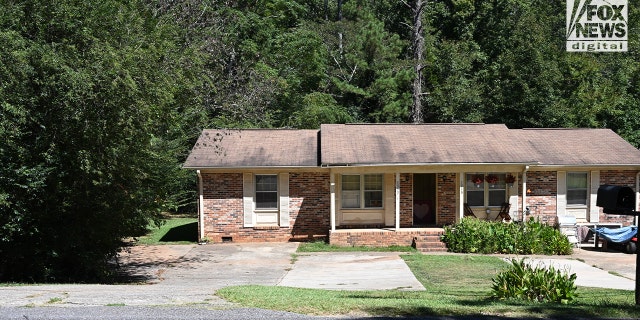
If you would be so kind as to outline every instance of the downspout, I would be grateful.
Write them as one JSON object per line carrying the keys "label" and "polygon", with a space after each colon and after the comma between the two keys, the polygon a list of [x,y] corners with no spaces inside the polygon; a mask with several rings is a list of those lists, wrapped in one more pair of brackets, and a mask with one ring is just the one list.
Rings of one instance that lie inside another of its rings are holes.
{"label": "downspout", "polygon": [[526,222],[527,207],[526,203],[527,191],[527,173],[529,169],[529,168],[528,164],[524,169],[522,175],[522,222]]}
{"label": "downspout", "polygon": [[203,182],[202,175],[200,170],[197,170],[198,182],[199,197],[198,202],[198,214],[200,230],[199,231],[199,242],[203,242],[204,236],[205,238],[204,231],[204,214],[203,191]]}
{"label": "downspout", "polygon": [[[638,206],[640,197],[640,170],[636,175],[636,189],[635,187],[636,193],[636,208],[634,209],[638,210]],[[638,222],[639,217],[637,215],[633,217],[635,221],[634,223],[637,227],[639,224],[639,220]]]}

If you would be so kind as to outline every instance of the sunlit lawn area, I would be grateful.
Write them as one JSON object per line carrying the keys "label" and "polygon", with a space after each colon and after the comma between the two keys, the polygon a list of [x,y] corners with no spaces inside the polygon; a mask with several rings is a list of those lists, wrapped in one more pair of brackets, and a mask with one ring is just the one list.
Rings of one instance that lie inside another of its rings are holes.
{"label": "sunlit lawn area", "polygon": [[153,224],[148,227],[149,233],[142,237],[138,238],[137,244],[147,245],[168,244],[182,244],[193,243],[197,241],[197,236],[198,232],[197,227],[197,219],[189,217],[177,217],[165,220],[165,223],[159,226]]}
{"label": "sunlit lawn area", "polygon": [[[497,301],[490,298],[492,278],[509,265],[498,257],[477,255],[424,255],[417,253],[407,253],[402,256],[419,281],[425,286],[426,291],[336,291],[263,286],[241,286],[224,288],[218,291],[218,295],[230,301],[236,302],[245,306],[318,315],[374,315],[397,316],[420,315],[492,315],[518,318],[523,316],[546,318],[552,317],[583,318],[636,318],[640,313],[640,309],[634,305],[634,292],[630,291],[593,288],[579,288],[578,292],[579,296],[573,305],[529,303],[513,301]],[[310,248],[303,246],[302,250],[309,251]]]}

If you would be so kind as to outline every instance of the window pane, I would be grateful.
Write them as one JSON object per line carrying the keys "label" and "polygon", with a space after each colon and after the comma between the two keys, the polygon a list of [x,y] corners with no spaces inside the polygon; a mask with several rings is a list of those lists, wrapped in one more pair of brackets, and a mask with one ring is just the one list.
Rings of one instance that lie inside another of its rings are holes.
{"label": "window pane", "polygon": [[466,177],[467,190],[479,190],[484,188],[484,174],[467,174]]}
{"label": "window pane", "polygon": [[506,175],[504,174],[495,174],[491,173],[493,174],[488,174],[486,178],[490,188],[495,189],[505,189],[506,183]]}
{"label": "window pane", "polygon": [[482,190],[478,191],[467,191],[467,204],[470,206],[484,206],[484,192],[485,191]]}
{"label": "window pane", "polygon": [[342,190],[360,190],[360,176],[358,175],[343,175],[342,178]]}
{"label": "window pane", "polygon": [[342,207],[345,208],[360,208],[360,194],[359,190],[355,191],[349,191],[343,190],[342,193]]}
{"label": "window pane", "polygon": [[256,209],[276,209],[278,201],[277,184],[277,175],[255,175],[256,183]]}
{"label": "window pane", "polygon": [[256,192],[256,208],[261,209],[273,209],[277,208],[277,192]]}
{"label": "window pane", "polygon": [[365,190],[382,190],[383,182],[382,175],[366,175],[365,174],[364,179]]}
{"label": "window pane", "polygon": [[588,189],[588,176],[586,172],[568,172],[567,175],[567,205],[587,205]]}
{"label": "window pane", "polygon": [[567,190],[567,204],[570,205],[585,205],[587,204],[586,200],[587,198],[587,190],[585,189],[576,189],[572,190]]}
{"label": "window pane", "polygon": [[567,174],[567,189],[583,188],[587,189],[587,173],[585,172],[571,172]]}
{"label": "window pane", "polygon": [[489,206],[501,206],[505,201],[506,193],[504,189],[499,190],[495,190],[491,189],[489,192]]}
{"label": "window pane", "polygon": [[382,191],[365,191],[365,207],[368,208],[379,208],[383,206],[382,201]]}
{"label": "window pane", "polygon": [[277,176],[275,175],[256,175],[256,191],[277,191]]}

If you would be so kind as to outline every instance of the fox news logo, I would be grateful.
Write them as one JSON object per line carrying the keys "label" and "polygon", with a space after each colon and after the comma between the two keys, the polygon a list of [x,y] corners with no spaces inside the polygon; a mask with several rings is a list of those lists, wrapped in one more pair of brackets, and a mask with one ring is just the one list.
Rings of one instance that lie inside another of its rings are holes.
{"label": "fox news logo", "polygon": [[628,16],[627,0],[567,0],[567,10],[566,14],[567,28],[567,37],[566,50],[570,52],[627,52]]}

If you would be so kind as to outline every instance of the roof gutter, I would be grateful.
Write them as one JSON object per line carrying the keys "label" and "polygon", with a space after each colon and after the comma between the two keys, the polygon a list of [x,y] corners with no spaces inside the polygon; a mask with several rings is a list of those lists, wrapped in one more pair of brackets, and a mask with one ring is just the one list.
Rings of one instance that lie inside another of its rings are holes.
{"label": "roof gutter", "polygon": [[214,166],[208,167],[195,167],[183,166],[182,169],[188,169],[200,171],[203,170],[217,170],[224,169],[241,170],[245,170],[249,169],[253,170],[274,169],[314,169],[321,168],[321,166],[312,166],[222,166],[218,167]]}
{"label": "roof gutter", "polygon": [[401,166],[450,166],[454,165],[471,166],[501,165],[505,165],[520,166],[524,165],[529,166],[537,166],[539,163],[532,163],[528,162],[524,163],[520,162],[509,163],[505,162],[484,162],[480,163],[474,162],[469,163],[465,162],[459,162],[437,163],[430,162],[422,163],[386,163],[360,163],[359,164],[349,163],[323,164],[322,163],[321,167],[378,167]]}

